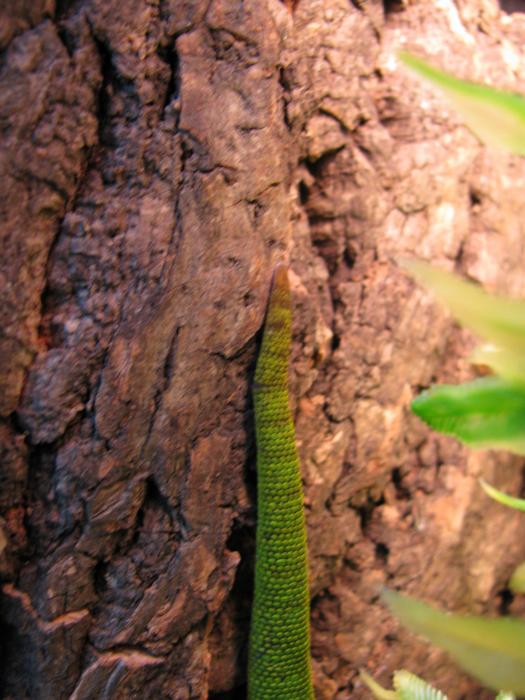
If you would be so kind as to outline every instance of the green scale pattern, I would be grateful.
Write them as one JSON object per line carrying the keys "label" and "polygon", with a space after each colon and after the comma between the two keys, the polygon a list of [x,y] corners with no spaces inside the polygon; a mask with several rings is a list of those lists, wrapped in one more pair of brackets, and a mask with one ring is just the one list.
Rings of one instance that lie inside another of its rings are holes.
{"label": "green scale pattern", "polygon": [[283,265],[275,269],[262,343],[255,374],[253,394],[254,398],[257,451],[257,515],[255,585],[250,637],[248,680],[248,700],[313,700],[310,660],[309,604],[307,548],[300,467],[295,442],[295,432],[288,398],[288,366],[291,343],[291,302],[287,271]]}

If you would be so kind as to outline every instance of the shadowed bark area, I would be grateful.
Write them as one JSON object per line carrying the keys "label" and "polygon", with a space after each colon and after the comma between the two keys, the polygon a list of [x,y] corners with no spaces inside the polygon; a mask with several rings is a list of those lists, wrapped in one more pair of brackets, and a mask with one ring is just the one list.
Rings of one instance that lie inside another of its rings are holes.
{"label": "shadowed bark area", "polygon": [[504,588],[511,570],[525,554],[523,518],[488,502],[477,485],[478,474],[516,494],[522,486],[521,463],[504,456],[468,453],[449,440],[430,434],[407,410],[411,398],[431,381],[465,379],[471,342],[396,266],[396,257],[413,254],[460,271],[486,287],[524,297],[524,166],[521,160],[485,151],[437,97],[398,68],[394,51],[401,45],[434,58],[444,69],[519,91],[525,74],[525,14],[490,0],[438,3],[430,14],[427,2],[225,0],[44,0],[4,3],[0,13],[0,237],[0,462],[0,694],[7,699],[173,698],[179,700],[243,697],[253,555],[255,474],[250,384],[273,265],[289,259],[295,311],[291,383],[306,496],[311,568],[314,675],[318,700],[366,698],[356,674],[364,666],[386,684],[393,669],[405,666],[460,698],[486,697],[439,654],[404,633],[377,602],[378,588],[385,582],[454,610],[520,610]]}

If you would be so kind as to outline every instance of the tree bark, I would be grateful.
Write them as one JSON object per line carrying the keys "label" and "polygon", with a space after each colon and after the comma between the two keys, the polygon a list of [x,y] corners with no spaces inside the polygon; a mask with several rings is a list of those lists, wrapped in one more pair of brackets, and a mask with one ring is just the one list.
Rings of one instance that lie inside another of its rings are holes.
{"label": "tree bark", "polygon": [[363,666],[386,684],[395,668],[406,667],[459,698],[489,698],[439,653],[404,632],[378,602],[378,589],[386,583],[455,611],[517,612],[524,607],[506,591],[507,576],[525,554],[523,518],[488,502],[476,484],[479,475],[516,494],[522,486],[522,461],[488,453],[471,453],[425,429],[409,412],[410,398],[432,382],[469,377],[468,351],[473,340],[401,272],[396,260],[412,254],[476,279],[488,289],[524,297],[525,166],[521,160],[484,150],[438,97],[401,70],[394,54],[403,45],[459,75],[519,91],[525,74],[525,16],[512,4],[483,0],[394,2],[331,0],[50,0],[8,1],[0,11],[1,328],[0,333],[0,515],[1,695],[12,699],[171,698],[179,700],[243,698],[253,562],[255,473],[250,384],[272,268],[279,260],[290,262],[295,314],[291,383],[305,487],[311,567],[314,676],[318,700],[369,698],[357,677]]}

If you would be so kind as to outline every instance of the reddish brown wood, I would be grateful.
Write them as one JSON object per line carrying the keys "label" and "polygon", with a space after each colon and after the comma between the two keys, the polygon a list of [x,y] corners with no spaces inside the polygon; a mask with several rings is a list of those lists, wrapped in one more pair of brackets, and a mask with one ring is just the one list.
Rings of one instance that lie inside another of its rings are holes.
{"label": "reddish brown wood", "polygon": [[357,668],[366,667],[386,684],[393,669],[408,666],[456,697],[489,698],[438,654],[401,631],[376,600],[384,582],[456,610],[505,609],[505,580],[524,554],[524,519],[487,502],[476,483],[480,473],[500,488],[520,492],[520,465],[505,457],[469,456],[454,443],[432,435],[408,413],[415,390],[437,380],[468,377],[470,340],[401,273],[395,260],[412,253],[456,269],[488,287],[524,297],[524,163],[484,151],[438,98],[396,67],[395,52],[401,43],[423,53],[430,36],[434,61],[459,74],[520,90],[525,81],[523,28],[518,14],[505,22],[481,0],[437,4],[430,14],[426,2],[391,3],[320,0],[286,4],[294,13],[293,23],[281,4],[256,0],[8,0],[0,4],[0,381],[0,697],[75,700],[101,697],[190,700],[243,697],[253,553],[255,476],[250,386],[271,271],[277,261],[290,261],[294,303],[294,350],[290,376],[307,503],[313,604],[313,649],[317,700],[362,700]]}

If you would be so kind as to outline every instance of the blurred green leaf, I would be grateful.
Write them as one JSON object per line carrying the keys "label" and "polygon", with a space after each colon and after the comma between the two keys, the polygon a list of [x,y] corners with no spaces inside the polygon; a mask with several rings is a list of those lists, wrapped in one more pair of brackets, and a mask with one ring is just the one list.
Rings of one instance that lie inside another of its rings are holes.
{"label": "blurred green leaf", "polygon": [[508,617],[495,619],[473,616],[454,615],[442,612],[417,600],[386,589],[383,593],[384,601],[405,626],[426,638],[449,653],[456,662],[486,686],[497,691],[502,688],[517,694],[525,694],[525,623],[520,620]]}
{"label": "blurred green leaf", "polygon": [[374,678],[370,676],[367,672],[361,669],[359,673],[362,680],[367,686],[377,700],[398,700],[398,696],[396,692],[385,689],[380,684],[376,682]]}
{"label": "blurred green leaf", "polygon": [[510,590],[514,593],[522,594],[525,593],[525,562],[523,562],[516,567],[509,581],[508,585]]}
{"label": "blurred green leaf", "polygon": [[525,499],[513,497],[499,490],[487,483],[484,479],[479,479],[480,483],[486,494],[494,500],[501,504],[516,510],[525,512]]}
{"label": "blurred green leaf", "polygon": [[365,671],[361,670],[360,673],[361,678],[371,691],[377,700],[448,700],[447,696],[440,691],[434,688],[417,676],[405,670],[395,671],[394,676],[393,683],[395,690],[391,691],[385,689],[381,686]]}
{"label": "blurred green leaf", "polygon": [[456,319],[494,346],[491,353],[486,351],[483,360],[503,376],[510,374],[509,378],[520,377],[525,384],[525,302],[490,295],[477,285],[463,280],[457,275],[441,270],[421,261],[401,261],[401,265],[423,286],[435,294],[438,299],[447,306]]}
{"label": "blurred green leaf", "polygon": [[507,92],[476,83],[459,79],[430,65],[421,59],[407,52],[400,52],[399,59],[411,70],[440,89],[471,130],[485,143],[519,155],[525,155],[525,99],[520,95],[511,92]]}
{"label": "blurred green leaf", "polygon": [[485,377],[460,385],[437,385],[419,395],[412,403],[412,411],[433,428],[443,433],[454,436],[474,448],[495,448],[506,449],[525,456],[525,388],[507,382],[497,377]]}
{"label": "blurred green leaf", "polygon": [[486,344],[476,347],[470,357],[471,362],[475,364],[488,366],[497,374],[514,383],[520,383],[525,386],[525,355],[500,348],[490,344]]}
{"label": "blurred green leaf", "polygon": [[405,670],[401,670],[396,672],[394,676],[394,684],[399,700],[448,700],[447,696],[440,691],[434,688],[417,676]]}

